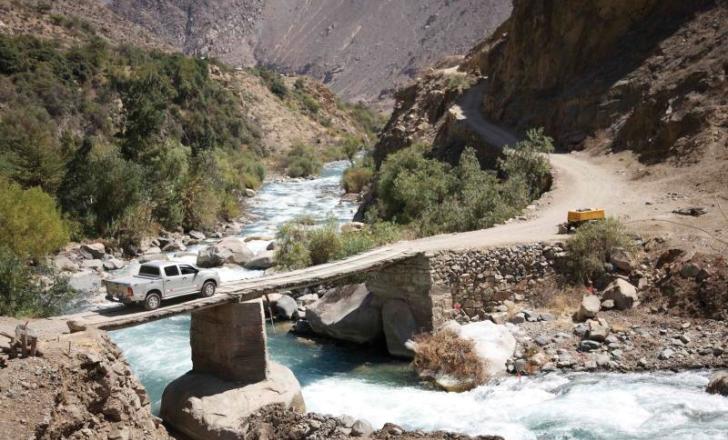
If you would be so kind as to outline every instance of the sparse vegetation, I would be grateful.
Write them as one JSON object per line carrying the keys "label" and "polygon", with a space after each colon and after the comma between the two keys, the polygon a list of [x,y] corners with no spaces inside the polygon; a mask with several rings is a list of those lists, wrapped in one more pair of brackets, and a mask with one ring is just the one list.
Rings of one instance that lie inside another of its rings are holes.
{"label": "sparse vegetation", "polygon": [[70,287],[66,278],[56,275],[51,269],[44,265],[30,266],[12,250],[4,246],[0,246],[0,315],[22,317],[44,317],[62,313],[66,305],[76,296],[76,292]]}
{"label": "sparse vegetation", "polygon": [[618,248],[629,250],[633,247],[633,243],[625,227],[618,219],[608,218],[603,221],[591,222],[580,226],[566,244],[567,258],[565,265],[568,276],[575,282],[581,282],[596,279],[605,272],[605,266],[611,252]]}
{"label": "sparse vegetation", "polygon": [[312,147],[302,143],[298,143],[293,146],[286,156],[284,165],[287,175],[292,178],[303,177],[307,177],[319,174],[323,166],[318,154]]}
{"label": "sparse vegetation", "polygon": [[330,220],[321,225],[316,225],[308,218],[300,218],[282,225],[279,229],[277,235],[278,248],[276,258],[278,266],[287,269],[297,269],[320,264],[354,255],[384,244],[396,241],[402,237],[402,231],[394,224],[382,222],[366,226],[363,230],[342,232],[339,229],[335,220]]}
{"label": "sparse vegetation", "polygon": [[413,339],[416,344],[415,356],[412,364],[416,371],[425,376],[447,375],[467,384],[470,389],[486,382],[488,378],[481,360],[475,352],[474,342],[460,338],[456,333],[448,329],[443,329],[432,334],[428,333],[420,334]]}

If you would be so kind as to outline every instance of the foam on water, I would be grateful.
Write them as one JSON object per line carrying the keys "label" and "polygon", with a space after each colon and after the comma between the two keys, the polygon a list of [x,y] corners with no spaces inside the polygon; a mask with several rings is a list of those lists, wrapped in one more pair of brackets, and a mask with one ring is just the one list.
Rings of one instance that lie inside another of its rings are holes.
{"label": "foam on water", "polygon": [[[728,399],[703,392],[709,372],[689,372],[676,374],[552,374],[531,378],[507,378],[465,393],[444,393],[419,384],[406,363],[393,361],[379,351],[331,344],[313,344],[299,340],[281,329],[268,329],[268,341],[270,357],[292,369],[301,383],[307,408],[311,411],[339,415],[347,414],[368,420],[378,427],[387,422],[397,423],[409,429],[444,430],[473,434],[499,434],[510,440],[602,439],[609,440],[649,440],[661,438],[696,440],[728,440]],[[312,215],[322,221],[330,215],[342,221],[350,221],[355,205],[340,202],[339,180],[345,161],[326,165],[322,178],[313,180],[284,181],[267,183],[253,200],[250,209],[258,219],[244,228],[243,235],[273,236],[279,224],[302,214]],[[122,349],[135,372],[145,386],[153,403],[153,410],[158,413],[162,392],[167,384],[190,369],[189,316],[176,317],[110,333],[112,338]],[[259,276],[262,271],[250,271],[237,267],[220,268],[223,281]],[[203,245],[169,256],[176,261],[193,262]],[[257,251],[263,250],[268,242],[261,240],[248,243]]]}
{"label": "foam on water", "polygon": [[[530,378],[509,377],[465,393],[449,393],[433,390],[419,383],[406,363],[393,361],[377,351],[333,344],[313,344],[299,340],[281,328],[274,330],[268,327],[268,340],[271,357],[292,369],[301,383],[307,410],[336,415],[347,414],[368,420],[378,427],[387,422],[397,423],[409,429],[445,430],[470,434],[499,434],[510,440],[563,439],[651,440],[657,438],[715,440],[728,438],[728,399],[703,392],[709,376],[709,372],[687,372],[676,374],[552,374]],[[154,411],[158,412],[162,392],[166,384],[191,369],[189,341],[189,316],[178,316],[169,319],[114,332],[111,337],[122,349],[150,395]]]}

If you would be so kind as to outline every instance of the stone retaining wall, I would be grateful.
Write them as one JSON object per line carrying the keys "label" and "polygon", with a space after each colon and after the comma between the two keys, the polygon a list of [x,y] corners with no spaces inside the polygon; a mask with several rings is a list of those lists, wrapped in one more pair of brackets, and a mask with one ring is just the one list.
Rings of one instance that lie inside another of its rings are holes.
{"label": "stone retaining wall", "polygon": [[[449,308],[436,309],[436,313],[446,312],[452,308],[452,304],[459,303],[463,311],[470,316],[478,315],[482,317],[494,307],[506,300],[522,300],[529,291],[538,291],[538,287],[553,279],[555,263],[563,252],[561,244],[549,244],[537,243],[532,244],[490,249],[458,251],[444,251],[433,256],[430,261],[432,283],[438,292],[445,291],[451,293],[451,303]],[[447,318],[438,318],[439,321]]]}

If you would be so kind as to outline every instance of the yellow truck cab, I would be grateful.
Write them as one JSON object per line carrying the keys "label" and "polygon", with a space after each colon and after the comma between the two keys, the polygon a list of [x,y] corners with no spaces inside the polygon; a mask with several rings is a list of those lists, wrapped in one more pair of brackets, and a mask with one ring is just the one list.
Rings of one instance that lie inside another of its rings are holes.
{"label": "yellow truck cab", "polygon": [[581,225],[587,222],[605,220],[605,210],[600,208],[582,208],[584,209],[569,210],[567,216],[567,222],[561,225],[560,229],[564,232],[569,232]]}

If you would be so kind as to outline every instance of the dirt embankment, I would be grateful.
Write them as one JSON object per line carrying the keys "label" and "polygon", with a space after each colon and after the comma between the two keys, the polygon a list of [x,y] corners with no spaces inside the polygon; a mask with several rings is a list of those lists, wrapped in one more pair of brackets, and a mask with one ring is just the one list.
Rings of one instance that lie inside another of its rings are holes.
{"label": "dirt embankment", "polygon": [[62,438],[87,439],[142,439],[161,440],[170,438],[158,419],[152,416],[150,402],[144,388],[132,372],[120,351],[105,334],[85,332],[44,340],[40,343],[41,357],[9,360],[6,368],[0,368],[0,404],[3,438],[14,439],[58,439]]}

